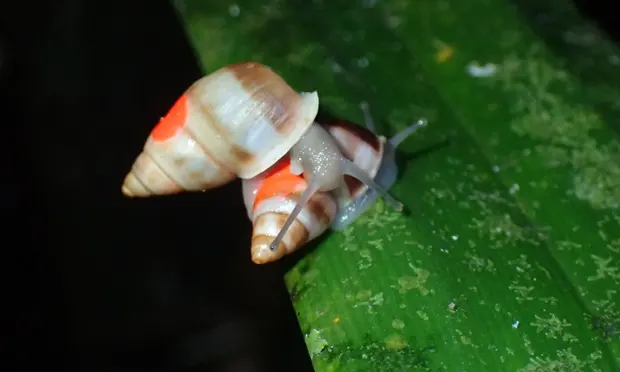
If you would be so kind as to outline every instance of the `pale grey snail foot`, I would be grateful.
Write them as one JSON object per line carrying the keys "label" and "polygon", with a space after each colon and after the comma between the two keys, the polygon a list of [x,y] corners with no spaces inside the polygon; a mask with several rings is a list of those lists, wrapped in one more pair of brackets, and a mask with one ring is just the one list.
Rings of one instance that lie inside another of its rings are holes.
{"label": "pale grey snail foot", "polygon": [[[383,158],[379,169],[373,181],[382,188],[382,194],[387,192],[393,185],[396,181],[398,173],[398,168],[395,159],[395,151],[398,146],[419,128],[427,124],[427,119],[420,119],[392,137],[385,144],[385,148]],[[354,222],[374,204],[379,194],[376,189],[365,183],[369,186],[366,192],[348,204],[344,207],[339,209],[333,222],[331,228],[336,231],[340,231],[344,230]],[[364,116],[365,127],[376,134],[374,130],[374,125],[367,102],[361,102],[360,107],[363,112]],[[396,201],[391,196],[390,199],[386,199],[391,205]]]}

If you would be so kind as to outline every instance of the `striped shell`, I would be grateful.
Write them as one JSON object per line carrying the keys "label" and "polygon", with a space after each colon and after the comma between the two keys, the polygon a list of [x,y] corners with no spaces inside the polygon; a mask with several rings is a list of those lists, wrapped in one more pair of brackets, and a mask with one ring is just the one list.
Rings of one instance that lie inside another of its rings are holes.
{"label": "striped shell", "polygon": [[296,205],[297,201],[307,186],[306,182],[303,177],[292,174],[290,167],[290,158],[286,156],[265,172],[251,179],[244,179],[242,183],[244,202],[248,215],[253,225],[251,252],[253,262],[260,264],[271,262],[295,251],[308,242],[314,239],[325,232],[333,220],[337,212],[337,204],[331,193],[319,192],[315,193],[288,230],[280,246],[274,252],[268,247],[272,243]]}
{"label": "striped shell", "polygon": [[136,159],[122,186],[123,195],[134,197],[172,194],[186,191],[202,191],[223,185],[239,177],[245,179],[251,178],[266,170],[284,156],[301,137],[313,122],[318,110],[318,96],[316,92],[299,94],[267,66],[252,61],[226,66],[198,80],[180,97],[167,114],[151,132],[140,155]]}

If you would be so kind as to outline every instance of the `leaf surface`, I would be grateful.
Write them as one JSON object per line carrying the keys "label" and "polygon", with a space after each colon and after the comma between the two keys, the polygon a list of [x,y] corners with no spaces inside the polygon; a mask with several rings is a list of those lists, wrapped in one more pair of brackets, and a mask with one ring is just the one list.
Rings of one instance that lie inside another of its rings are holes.
{"label": "leaf surface", "polygon": [[269,65],[299,91],[318,90],[322,107],[337,116],[363,123],[359,102],[368,101],[379,133],[389,137],[422,116],[430,123],[400,146],[397,159],[401,176],[390,192],[407,206],[410,213],[396,213],[380,200],[345,232],[330,233],[285,276],[316,371],[620,371],[620,144],[614,119],[620,109],[617,69],[608,67],[620,63],[620,55],[614,46],[561,1],[522,4],[518,8],[506,0],[439,1],[371,0],[278,1],[219,4],[196,0],[174,2],[205,73],[240,60],[256,60]]}

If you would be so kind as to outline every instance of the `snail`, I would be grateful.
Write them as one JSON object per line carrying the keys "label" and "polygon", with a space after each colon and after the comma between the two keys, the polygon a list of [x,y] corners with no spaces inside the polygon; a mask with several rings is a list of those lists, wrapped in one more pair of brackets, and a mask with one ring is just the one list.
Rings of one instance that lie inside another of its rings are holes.
{"label": "snail", "polygon": [[306,243],[322,234],[330,227],[336,231],[344,230],[372,205],[380,194],[394,209],[401,210],[403,205],[386,192],[395,182],[398,171],[394,158],[395,150],[403,141],[419,128],[426,124],[426,120],[419,120],[389,139],[374,134],[374,125],[367,104],[362,102],[361,106],[364,116],[365,128],[344,120],[320,120],[306,133],[314,138],[303,138],[292,149],[290,154],[265,172],[251,179],[242,180],[244,203],[253,227],[251,248],[252,260],[260,264],[274,261],[297,250]]}
{"label": "snail", "polygon": [[267,66],[254,62],[243,62],[223,67],[193,83],[180,97],[150,133],[142,151],[136,159],[122,186],[122,193],[129,197],[143,197],[174,194],[185,191],[203,191],[224,185],[239,177],[245,179],[254,177],[267,169],[288,153],[312,125],[318,111],[318,96],[317,92],[297,93],[277,74]]}

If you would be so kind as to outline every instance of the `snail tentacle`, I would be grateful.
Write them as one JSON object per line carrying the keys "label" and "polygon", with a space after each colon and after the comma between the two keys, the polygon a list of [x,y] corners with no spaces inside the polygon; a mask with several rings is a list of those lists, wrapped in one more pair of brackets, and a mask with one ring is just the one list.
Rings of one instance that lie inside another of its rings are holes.
{"label": "snail tentacle", "polygon": [[[382,187],[383,193],[365,182],[369,188],[363,193],[346,205],[340,208],[331,226],[332,230],[339,231],[344,230],[373,205],[380,194],[391,204],[394,205],[392,201],[384,196],[396,181],[398,173],[398,167],[395,160],[395,151],[397,147],[416,131],[427,124],[427,119],[420,119],[387,140],[382,136],[378,136],[384,144],[382,155],[381,164],[374,178],[375,183]],[[364,116],[364,126],[374,133],[374,124],[367,102],[361,102],[360,107]],[[397,203],[402,206],[400,202]]]}

